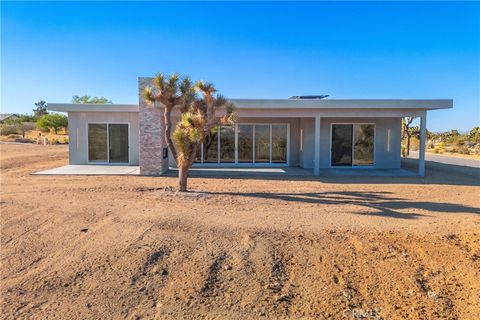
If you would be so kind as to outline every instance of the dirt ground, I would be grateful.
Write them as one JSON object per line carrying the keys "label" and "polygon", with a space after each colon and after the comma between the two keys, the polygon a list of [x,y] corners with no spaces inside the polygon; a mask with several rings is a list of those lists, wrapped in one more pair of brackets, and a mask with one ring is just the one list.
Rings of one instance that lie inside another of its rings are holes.
{"label": "dirt ground", "polygon": [[177,185],[173,177],[113,176],[35,176],[30,173],[67,164],[67,146],[7,145],[1,146],[1,313],[3,319],[198,319],[480,319],[480,190],[478,177],[432,172],[425,178],[301,178],[290,180],[190,178],[190,188],[207,192],[201,196],[175,196],[163,188]]}

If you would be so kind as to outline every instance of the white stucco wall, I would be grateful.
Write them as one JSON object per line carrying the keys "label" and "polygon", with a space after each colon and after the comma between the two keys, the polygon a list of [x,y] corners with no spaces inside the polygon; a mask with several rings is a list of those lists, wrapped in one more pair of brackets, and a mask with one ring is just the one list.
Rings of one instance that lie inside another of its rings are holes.
{"label": "white stucco wall", "polygon": [[[374,168],[400,168],[400,164],[401,158],[400,154],[401,142],[401,118],[321,118],[320,143],[320,168],[330,168],[331,123],[371,123],[375,124]],[[303,130],[303,150],[299,153],[300,165],[306,168],[314,168],[314,118],[302,118],[300,121],[300,129]],[[388,146],[388,130],[390,130],[390,149]]]}
{"label": "white stucco wall", "polygon": [[138,112],[68,112],[69,128],[69,163],[77,165],[80,164],[88,164],[88,131],[87,127],[88,123],[129,123],[129,165],[138,165],[139,161],[139,129]]}
{"label": "white stucco wall", "polygon": [[[320,168],[330,168],[330,146],[331,140],[330,131],[332,123],[375,123],[375,163],[374,168],[400,168],[401,118],[323,118],[321,121],[320,144]],[[88,164],[88,140],[87,123],[129,123],[130,144],[129,153],[130,165],[139,165],[139,129],[138,112],[69,112],[69,138],[70,164]],[[314,168],[314,118],[258,118],[244,117],[239,119],[238,123],[290,123],[290,131],[289,149],[290,157],[290,166],[298,166],[306,168]],[[388,130],[390,130],[390,149],[387,140]],[[174,165],[173,159],[169,159],[170,165]],[[304,141],[301,147],[301,140]],[[301,137],[303,131],[303,140]]]}

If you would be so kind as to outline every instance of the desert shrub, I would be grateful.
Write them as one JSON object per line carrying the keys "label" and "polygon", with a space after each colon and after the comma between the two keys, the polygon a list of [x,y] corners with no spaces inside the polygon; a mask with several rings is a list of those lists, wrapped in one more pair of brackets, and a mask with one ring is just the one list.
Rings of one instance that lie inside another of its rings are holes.
{"label": "desert shrub", "polygon": [[57,139],[53,139],[51,142],[51,144],[56,145],[56,144],[60,144],[60,141]]}
{"label": "desert shrub", "polygon": [[14,134],[17,134],[20,130],[19,126],[15,124],[3,124],[1,125],[0,126],[0,135],[7,136]]}
{"label": "desert shrub", "polygon": [[445,144],[443,142],[439,142],[441,143],[438,143],[435,147],[433,151],[434,153],[441,154],[445,152]]}
{"label": "desert shrub", "polygon": [[70,143],[69,142],[69,138],[68,137],[64,137],[63,139],[63,143],[66,144]]}
{"label": "desert shrub", "polygon": [[20,143],[34,143],[35,141],[31,139],[27,138],[25,138],[19,137],[14,140],[14,141]]}
{"label": "desert shrub", "polygon": [[466,146],[460,146],[452,148],[452,152],[454,153],[465,154],[470,154],[470,151],[468,147]]}

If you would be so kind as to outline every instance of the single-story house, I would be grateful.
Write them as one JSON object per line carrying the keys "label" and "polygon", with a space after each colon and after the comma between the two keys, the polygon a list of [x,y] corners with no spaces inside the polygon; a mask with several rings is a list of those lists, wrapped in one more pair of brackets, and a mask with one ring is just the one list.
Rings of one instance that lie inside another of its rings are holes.
{"label": "single-story house", "polygon": [[[287,99],[230,99],[237,107],[238,121],[233,127],[222,127],[207,138],[194,166],[271,167],[286,166],[312,169],[314,175],[319,175],[322,170],[336,168],[394,169],[401,167],[401,123],[403,117],[420,117],[420,155],[418,173],[422,177],[425,173],[425,150],[427,110],[452,108],[453,101],[448,99],[333,99],[311,96],[303,97],[298,96]],[[52,111],[68,112],[69,122],[69,164],[126,164],[140,167],[140,173],[147,175],[161,175],[174,165],[164,139],[163,111],[161,106],[149,106],[139,94],[139,104],[104,104],[100,105],[49,103],[47,108]],[[152,78],[139,78],[139,91],[152,84]]]}

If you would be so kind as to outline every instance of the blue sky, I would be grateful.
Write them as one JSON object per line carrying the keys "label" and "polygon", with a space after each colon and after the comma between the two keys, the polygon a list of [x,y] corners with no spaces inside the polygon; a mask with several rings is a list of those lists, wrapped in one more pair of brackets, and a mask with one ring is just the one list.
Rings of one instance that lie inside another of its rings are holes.
{"label": "blue sky", "polygon": [[137,76],[152,76],[159,71],[170,73],[176,71],[213,82],[223,95],[233,98],[286,98],[292,95],[313,94],[329,94],[331,98],[454,98],[454,109],[430,112],[427,129],[435,131],[453,129],[467,130],[480,123],[480,3],[384,2],[316,2],[294,3],[254,2],[232,3],[215,2],[175,3],[145,2],[1,2],[1,112],[31,113],[35,101],[70,102],[72,95],[105,96],[117,103],[138,103]]}

